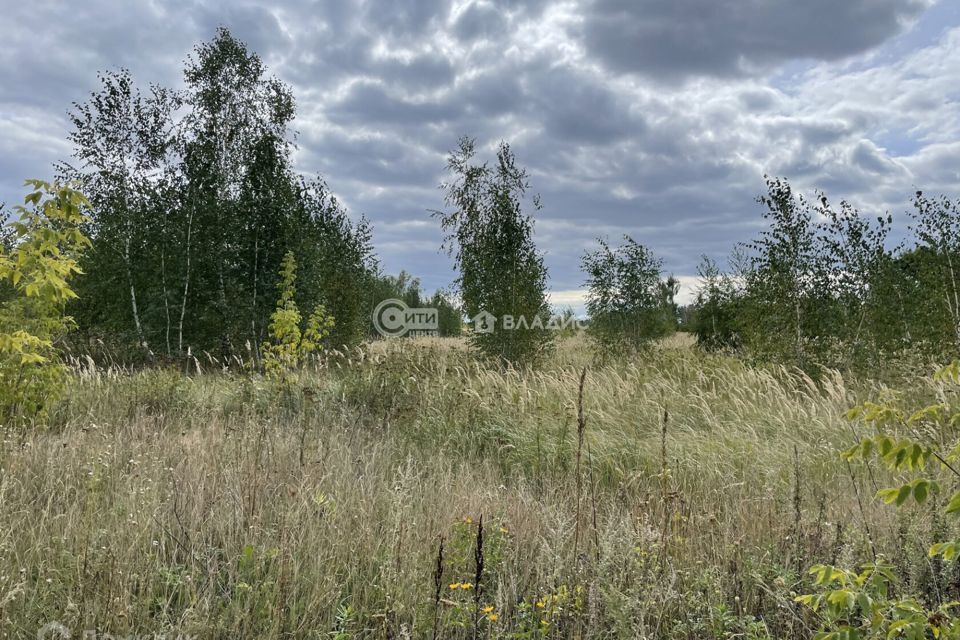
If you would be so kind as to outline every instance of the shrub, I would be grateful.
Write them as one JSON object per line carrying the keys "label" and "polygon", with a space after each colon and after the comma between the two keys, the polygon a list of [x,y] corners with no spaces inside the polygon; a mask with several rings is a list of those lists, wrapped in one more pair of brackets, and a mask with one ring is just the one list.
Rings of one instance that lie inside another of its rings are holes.
{"label": "shrub", "polygon": [[52,184],[38,180],[29,180],[25,183],[34,190],[25,197],[25,205],[14,208],[20,218],[9,225],[14,231],[10,249],[0,247],[0,279],[13,290],[10,296],[0,307],[0,410],[8,424],[19,423],[44,416],[50,404],[60,393],[66,375],[55,343],[73,326],[72,319],[63,312],[66,302],[77,297],[69,283],[70,278],[80,272],[76,258],[91,244],[79,228],[84,219],[80,208],[88,204],[84,196],[68,186]]}
{"label": "shrub", "polygon": [[[960,421],[957,386],[960,381],[960,360],[935,373],[935,382],[940,384],[937,403],[917,409],[905,408],[890,398],[880,402],[867,402],[850,410],[846,416],[850,419],[861,419],[875,428],[875,434],[864,438],[841,454],[847,462],[877,460],[906,482],[877,490],[877,497],[898,507],[912,502],[923,504],[942,490],[936,469],[959,478],[960,442],[955,430]],[[941,602],[932,607],[908,594],[904,594],[891,565],[879,556],[875,561],[863,565],[859,572],[828,565],[816,565],[810,570],[820,591],[800,596],[796,599],[820,614],[823,621],[822,632],[815,637],[822,640],[841,640],[859,638],[960,638],[960,619],[955,615],[959,602]],[[935,542],[928,550],[929,556],[951,561],[960,557],[960,539]],[[947,499],[942,511],[946,514],[960,514],[960,491],[956,491]]]}
{"label": "shrub", "polygon": [[325,338],[329,335],[334,326],[334,318],[327,313],[324,305],[317,305],[308,318],[305,326],[301,329],[302,316],[295,300],[296,262],[292,252],[287,252],[282,262],[279,286],[280,295],[275,311],[270,316],[269,331],[272,342],[265,346],[263,355],[264,369],[268,376],[280,379],[287,378],[300,368],[308,356],[319,351]]}

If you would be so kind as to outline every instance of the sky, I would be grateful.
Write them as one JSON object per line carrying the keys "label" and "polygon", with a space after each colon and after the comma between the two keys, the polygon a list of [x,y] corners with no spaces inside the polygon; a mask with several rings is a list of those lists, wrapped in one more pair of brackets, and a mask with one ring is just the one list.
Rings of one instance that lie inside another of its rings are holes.
{"label": "sky", "polygon": [[275,0],[269,3],[206,0],[53,2],[0,0],[4,21],[0,60],[0,202],[21,203],[26,177],[52,177],[54,162],[70,158],[67,110],[97,88],[97,71],[125,67],[143,88],[152,83],[180,87],[183,63],[193,46],[225,26],[263,58],[273,74],[290,85],[297,99],[296,167],[301,173],[323,176],[354,217],[365,216],[373,223],[375,247],[385,272],[409,271],[429,290],[450,285],[454,276],[432,209],[441,208],[445,158],[461,135],[474,136],[487,158],[501,139],[509,142],[544,205],[536,214],[535,240],[545,254],[553,302],[580,308],[584,292],[579,257],[601,237],[617,242],[625,233],[651,248],[683,283],[682,301],[692,296],[701,255],[724,261],[736,243],[752,239],[760,229],[765,174],[786,177],[800,191],[824,190],[833,202],[846,198],[867,216],[890,212],[901,229],[915,190],[956,196],[960,177],[960,3],[955,0],[412,0]]}

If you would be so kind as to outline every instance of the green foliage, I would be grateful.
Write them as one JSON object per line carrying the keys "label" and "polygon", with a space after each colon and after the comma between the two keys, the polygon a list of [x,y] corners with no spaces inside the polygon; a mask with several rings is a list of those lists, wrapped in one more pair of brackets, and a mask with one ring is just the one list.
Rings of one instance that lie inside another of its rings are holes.
{"label": "green foliage", "polygon": [[[912,502],[921,505],[940,493],[943,485],[936,472],[949,473],[959,478],[960,440],[956,435],[956,427],[960,425],[960,406],[957,402],[960,379],[960,362],[956,361],[936,373],[933,380],[940,385],[938,403],[918,408],[905,408],[889,397],[881,402],[866,402],[851,409],[847,414],[849,420],[861,420],[874,428],[875,434],[863,438],[840,455],[848,462],[877,460],[902,481],[895,485],[878,489],[876,496],[886,504],[900,507]],[[829,566],[816,566],[811,570],[821,591],[799,597],[798,601],[810,606],[823,614],[824,632],[817,638],[960,638],[960,621],[955,612],[960,602],[947,602],[930,611],[917,599],[909,596],[893,597],[901,590],[891,566],[879,560],[875,563],[865,565],[860,573]],[[935,542],[927,552],[931,556],[954,562],[960,554],[960,539]],[[955,491],[941,508],[946,516],[960,513],[960,491]]]}
{"label": "green foliage", "polygon": [[295,207],[296,214],[289,228],[290,248],[298,257],[299,282],[298,289],[298,302],[307,309],[321,303],[337,320],[336,325],[331,329],[328,342],[334,348],[354,346],[368,334],[372,310],[377,304],[363,294],[371,288],[377,269],[372,247],[372,228],[365,218],[353,221],[346,210],[330,193],[326,184],[322,180],[300,181],[299,200]]}
{"label": "green foliage", "polygon": [[405,271],[401,271],[398,275],[378,274],[371,284],[372,292],[371,301],[374,306],[384,300],[391,299],[401,300],[409,307],[424,307],[424,293],[422,289],[420,279]]}
{"label": "green foliage", "polygon": [[568,305],[560,310],[559,314],[552,319],[559,327],[557,332],[559,338],[572,338],[578,334],[580,324],[573,308]]}
{"label": "green foliage", "polygon": [[918,325],[918,336],[911,341],[926,352],[938,355],[937,350],[944,345],[950,345],[950,353],[955,356],[960,350],[960,203],[945,197],[929,197],[918,191],[914,196],[911,229],[916,239],[916,246],[913,251],[903,256],[904,262],[909,263],[903,288],[917,292],[909,299],[912,324]]}
{"label": "green foliage", "polygon": [[814,636],[815,640],[885,640],[897,638],[908,640],[923,640],[927,638],[960,638],[960,619],[955,616],[960,602],[947,602],[931,610],[926,607],[916,598],[895,595],[900,587],[893,565],[879,557],[877,562],[864,564],[859,572],[842,569],[827,565],[815,565],[810,571],[819,592],[796,597],[797,601],[809,607],[820,616],[824,630]]}
{"label": "green foliage", "polygon": [[816,234],[811,206],[801,195],[795,195],[786,180],[767,179],[768,194],[757,199],[765,206],[764,216],[770,227],[761,233],[758,239],[747,245],[750,252],[749,268],[746,274],[746,318],[742,325],[745,340],[753,352],[763,358],[786,361],[802,366],[809,364],[813,356],[810,352],[809,337],[818,333],[820,283],[822,276],[816,250]]}
{"label": "green foliage", "polygon": [[69,281],[80,272],[78,260],[90,243],[79,228],[84,219],[81,208],[88,204],[84,196],[70,187],[29,179],[26,184],[34,190],[25,197],[25,205],[14,208],[19,218],[9,224],[13,232],[9,247],[0,247],[0,280],[11,288],[11,296],[0,305],[0,409],[7,424],[16,424],[44,416],[49,404],[56,399],[63,385],[65,372],[55,343],[73,326],[71,318],[64,313],[65,303],[77,297]]}
{"label": "green foliage", "polygon": [[694,314],[694,329],[700,345],[706,349],[737,348],[760,360],[792,364],[813,372],[819,365],[840,368],[879,366],[887,356],[901,351],[921,336],[920,325],[926,324],[913,309],[925,306],[919,304],[922,289],[886,245],[892,219],[889,215],[868,218],[844,201],[835,208],[823,193],[816,193],[812,201],[794,192],[785,179],[767,179],[768,193],[760,198],[768,228],[732,256],[732,273],[722,273],[715,263],[705,258],[700,268],[701,283]]}
{"label": "green foliage", "polygon": [[[421,287],[421,280],[402,270],[397,276],[381,274],[373,278],[370,287],[371,294],[369,299],[373,307],[385,300],[391,299],[402,300],[409,308],[431,308],[437,310],[438,321],[437,334],[442,337],[457,337],[461,335],[463,326],[463,312],[451,293],[441,289],[436,291],[428,299]],[[372,337],[378,336],[371,323],[369,330]]]}
{"label": "green foliage", "polygon": [[302,317],[295,300],[296,262],[292,252],[288,252],[282,261],[278,288],[280,293],[275,311],[271,314],[269,326],[270,343],[265,345],[263,351],[263,365],[267,376],[279,379],[286,379],[295,374],[309,356],[320,351],[326,339],[335,325],[334,319],[322,305],[317,305],[307,320],[305,326],[301,329]]}
{"label": "green foliage", "polygon": [[[467,316],[473,318],[484,312],[496,318],[494,330],[489,332],[473,331],[468,339],[479,352],[490,359],[512,365],[529,365],[539,362],[550,349],[554,333],[547,328],[550,321],[550,308],[546,298],[546,266],[533,241],[533,218],[522,211],[522,203],[529,188],[526,171],[517,166],[513,152],[505,142],[498,146],[496,166],[475,163],[475,141],[465,137],[450,155],[447,166],[453,178],[442,186],[450,212],[436,212],[446,233],[446,245],[454,257],[459,273],[457,281]],[[533,197],[534,208],[539,209],[539,198]]]}
{"label": "green foliage", "polygon": [[691,330],[697,338],[698,345],[706,350],[735,349],[740,346],[739,314],[740,292],[732,276],[722,272],[714,261],[704,255],[698,269],[701,284],[697,292],[691,322]]}
{"label": "green foliage", "polygon": [[[65,428],[8,439],[4,463],[21,481],[9,483],[4,499],[8,548],[2,573],[23,584],[22,595],[8,602],[3,617],[12,634],[58,616],[71,601],[86,613],[69,621],[75,633],[100,621],[115,634],[188,634],[198,637],[289,637],[306,628],[326,637],[433,637],[444,638],[471,637],[478,609],[480,637],[726,639],[811,638],[819,615],[794,605],[791,592],[807,593],[796,564],[855,565],[865,542],[844,462],[837,456],[800,464],[801,526],[789,517],[794,445],[815,454],[846,435],[836,422],[850,394],[870,383],[850,377],[817,386],[782,368],[751,368],[732,358],[670,346],[641,359],[592,366],[585,391],[584,493],[580,510],[575,485],[576,393],[579,370],[592,359],[578,340],[558,342],[558,354],[537,371],[494,371],[476,367],[469,353],[446,342],[378,341],[321,374],[303,370],[296,385],[311,393],[306,403],[278,402],[277,384],[260,377],[218,372],[185,376],[172,367],[120,372],[97,367],[75,377],[50,417]],[[926,576],[941,563],[913,555],[915,543],[925,540],[931,500],[903,543],[880,501],[866,514],[877,548],[908,548],[912,555],[893,561],[904,581],[899,588],[935,609],[937,589],[950,601],[955,573],[948,566],[934,582]],[[475,583],[476,526],[460,518],[484,512],[485,577],[477,608],[474,589],[449,589],[451,584]],[[439,602],[435,607],[434,573],[439,535],[446,541]],[[936,388],[922,382],[898,390],[906,397],[936,397]],[[55,519],[90,535],[62,536]],[[572,543],[578,509],[583,520],[579,550]],[[95,590],[83,579],[82,562],[99,581]],[[240,491],[237,501],[222,501],[224,489]],[[497,551],[498,523],[510,529]],[[819,501],[825,510],[822,530],[815,518]],[[130,594],[118,612],[116,593]]]}
{"label": "green foliage", "polygon": [[298,176],[291,167],[294,146],[289,128],[296,111],[291,89],[270,75],[261,58],[223,28],[211,41],[200,44],[184,65],[184,91],[153,87],[141,93],[126,70],[101,74],[101,88],[71,112],[75,166],[62,165],[63,175],[78,182],[90,198],[88,231],[94,245],[82,262],[87,275],[76,282],[82,299],[72,307],[82,333],[121,345],[136,345],[136,357],[176,356],[204,350],[222,356],[255,354],[266,339],[279,267],[287,250],[299,256],[301,278],[296,300],[303,309],[323,304],[339,319],[328,338],[334,346],[353,345],[365,336],[371,308],[363,296],[374,271],[369,223],[362,219],[353,221],[322,180]]}
{"label": "green foliage", "polygon": [[463,312],[450,293],[442,290],[437,290],[427,302],[425,306],[436,309],[438,313],[438,334],[442,337],[457,337],[461,335],[463,330]]}
{"label": "green foliage", "polygon": [[624,244],[614,250],[602,239],[598,239],[601,248],[582,256],[582,269],[586,273],[588,290],[586,307],[590,318],[589,333],[596,341],[604,354],[608,354],[645,348],[654,339],[668,335],[676,330],[678,314],[674,298],[678,290],[678,283],[672,277],[662,280],[662,263],[648,248],[636,243],[630,236],[624,236]]}

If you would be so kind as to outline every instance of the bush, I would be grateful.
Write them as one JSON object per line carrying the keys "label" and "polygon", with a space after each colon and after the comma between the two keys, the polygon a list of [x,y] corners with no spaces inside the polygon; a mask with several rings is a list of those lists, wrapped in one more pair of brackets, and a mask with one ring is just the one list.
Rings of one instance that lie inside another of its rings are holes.
{"label": "bush", "polygon": [[263,355],[264,369],[268,376],[279,379],[287,379],[302,365],[307,357],[319,350],[324,340],[330,333],[334,326],[334,318],[327,313],[323,305],[317,305],[307,320],[306,325],[301,329],[302,316],[295,301],[296,261],[292,252],[287,252],[281,266],[279,287],[280,295],[276,309],[270,317],[269,332],[273,342],[265,346]]}
{"label": "bush", "polygon": [[24,200],[31,208],[18,206],[15,210],[20,218],[9,225],[14,231],[10,250],[0,246],[0,280],[13,289],[10,296],[0,307],[0,409],[7,424],[17,424],[45,416],[50,403],[57,398],[63,386],[65,372],[56,344],[73,325],[72,319],[63,312],[66,302],[77,297],[69,283],[71,277],[80,272],[76,259],[91,244],[79,228],[84,219],[80,208],[88,204],[83,195],[69,187],[29,179],[26,184],[34,189]]}

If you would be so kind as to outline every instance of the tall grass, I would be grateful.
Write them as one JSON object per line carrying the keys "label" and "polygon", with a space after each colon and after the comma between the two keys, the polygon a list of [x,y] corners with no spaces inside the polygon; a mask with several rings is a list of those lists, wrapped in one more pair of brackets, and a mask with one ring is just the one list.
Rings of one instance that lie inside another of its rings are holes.
{"label": "tall grass", "polygon": [[[816,624],[791,599],[805,588],[803,569],[814,562],[857,562],[875,550],[896,559],[912,589],[949,592],[955,576],[924,558],[932,527],[946,526],[925,517],[899,521],[895,512],[874,503],[871,477],[843,465],[835,450],[852,441],[856,428],[841,417],[857,399],[880,392],[880,385],[827,372],[818,381],[784,368],[753,368],[728,357],[699,354],[682,342],[673,342],[638,360],[595,365],[587,347],[576,339],[565,342],[546,368],[533,372],[493,370],[474,362],[459,343],[439,340],[383,343],[340,357],[283,392],[254,377],[230,374],[188,376],[172,371],[106,372],[89,369],[75,377],[49,428],[6,433],[0,453],[0,633],[33,638],[44,623],[59,621],[77,634],[90,628],[114,635],[161,633],[213,637],[379,638],[442,637],[805,638]],[[578,385],[585,366],[583,448],[578,447]],[[902,383],[902,393],[933,394],[920,378]],[[850,484],[864,497],[861,511]]]}

